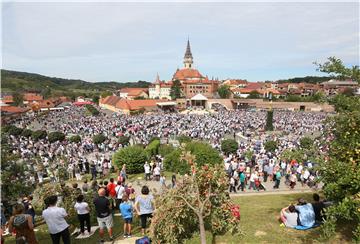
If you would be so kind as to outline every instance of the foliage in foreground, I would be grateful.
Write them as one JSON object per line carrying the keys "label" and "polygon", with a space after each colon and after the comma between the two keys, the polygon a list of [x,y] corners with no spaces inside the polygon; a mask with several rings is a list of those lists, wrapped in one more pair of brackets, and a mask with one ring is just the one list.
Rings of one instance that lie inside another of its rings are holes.
{"label": "foliage in foreground", "polygon": [[227,193],[227,182],[225,173],[222,165],[217,165],[211,166],[207,165],[197,166],[194,162],[194,156],[187,153],[182,157],[191,168],[192,176],[184,176],[176,188],[167,191],[163,194],[156,198],[156,203],[157,209],[154,214],[150,227],[151,235],[156,242],[165,243],[182,243],[196,232],[200,231],[201,243],[206,243],[205,230],[210,231],[214,237],[216,235],[221,235],[229,231],[234,234],[239,233],[240,221],[237,215],[235,214],[236,208]]}
{"label": "foliage in foreground", "polygon": [[353,231],[355,242],[360,242],[360,152],[360,110],[353,112],[348,112],[339,114],[328,121],[326,135],[330,143],[328,143],[328,155],[327,160],[322,161],[320,170],[321,180],[324,184],[323,190],[326,197],[330,200],[334,201],[334,205],[326,209],[326,221],[322,228],[324,236],[328,238],[335,232],[336,223],[341,220],[354,221],[355,230]]}

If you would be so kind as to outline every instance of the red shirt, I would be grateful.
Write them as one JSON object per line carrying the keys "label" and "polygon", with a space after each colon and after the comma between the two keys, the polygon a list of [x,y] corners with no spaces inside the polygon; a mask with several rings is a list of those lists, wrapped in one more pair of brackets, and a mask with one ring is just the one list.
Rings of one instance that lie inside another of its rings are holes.
{"label": "red shirt", "polygon": [[116,196],[116,192],[115,189],[116,185],[115,184],[110,182],[107,186],[107,191],[108,189],[109,194],[111,197],[115,197]]}

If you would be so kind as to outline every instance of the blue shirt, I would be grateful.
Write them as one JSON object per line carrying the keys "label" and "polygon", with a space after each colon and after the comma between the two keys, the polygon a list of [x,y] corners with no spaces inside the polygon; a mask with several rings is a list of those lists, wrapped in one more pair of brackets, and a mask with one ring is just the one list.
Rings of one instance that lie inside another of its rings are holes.
{"label": "blue shirt", "polygon": [[295,206],[295,208],[299,213],[299,217],[301,225],[307,227],[312,227],[315,223],[315,214],[312,206],[309,202],[308,204]]}
{"label": "blue shirt", "polygon": [[133,217],[132,206],[130,202],[124,202],[122,203],[121,203],[119,207],[121,214],[124,219],[132,218]]}

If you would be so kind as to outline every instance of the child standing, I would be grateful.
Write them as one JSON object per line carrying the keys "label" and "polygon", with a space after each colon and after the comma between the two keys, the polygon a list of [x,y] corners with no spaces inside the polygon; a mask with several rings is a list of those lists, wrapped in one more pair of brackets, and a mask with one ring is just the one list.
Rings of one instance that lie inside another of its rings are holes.
{"label": "child standing", "polygon": [[133,209],[131,201],[129,201],[127,194],[124,194],[122,198],[122,203],[121,203],[119,208],[122,216],[124,220],[124,238],[130,238],[131,236],[131,227],[133,215]]}

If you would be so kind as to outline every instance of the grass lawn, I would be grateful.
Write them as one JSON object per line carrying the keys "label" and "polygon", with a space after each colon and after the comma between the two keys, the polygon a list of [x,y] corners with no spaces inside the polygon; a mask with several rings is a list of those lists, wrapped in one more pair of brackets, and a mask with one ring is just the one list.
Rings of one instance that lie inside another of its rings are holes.
{"label": "grass lawn", "polygon": [[[223,236],[216,237],[216,243],[220,244],[243,243],[324,243],[319,240],[320,234],[319,228],[303,231],[296,230],[280,227],[277,219],[281,208],[291,203],[295,203],[298,198],[302,197],[308,200],[311,200],[312,193],[298,193],[300,194],[278,195],[266,195],[234,197],[233,200],[240,205],[241,217],[241,227],[243,235],[234,236],[229,233]],[[336,237],[326,243],[350,243],[351,229],[345,227],[339,228]],[[51,244],[51,240],[47,232],[47,227],[44,225],[37,228],[41,229],[36,234],[40,244]],[[122,236],[122,218],[116,216],[114,219],[114,234],[117,236]],[[72,239],[72,243],[84,243],[91,244],[98,243],[98,233],[95,233],[91,238],[79,240]],[[187,241],[186,244],[196,244],[200,243],[198,233],[193,238]],[[135,217],[134,230],[135,237],[140,231],[139,224],[139,219]],[[14,243],[13,238],[8,238],[7,243]],[[209,244],[212,240],[210,234],[207,237]]]}

